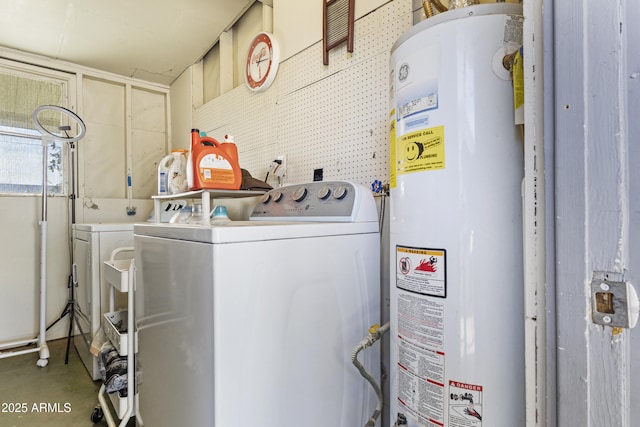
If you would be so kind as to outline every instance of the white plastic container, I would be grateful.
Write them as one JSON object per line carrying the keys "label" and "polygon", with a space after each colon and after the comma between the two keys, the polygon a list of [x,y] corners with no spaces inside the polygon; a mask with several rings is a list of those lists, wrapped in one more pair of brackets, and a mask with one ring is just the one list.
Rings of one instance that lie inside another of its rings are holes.
{"label": "white plastic container", "polygon": [[188,191],[187,170],[187,150],[173,150],[172,153],[174,159],[170,166],[167,179],[168,183],[167,186],[169,194],[179,194]]}
{"label": "white plastic container", "polygon": [[[158,165],[158,195],[163,195],[176,194],[180,192],[186,191],[186,161],[186,150],[173,150],[170,154],[162,158]],[[176,189],[175,193],[172,191],[172,187]]]}
{"label": "white plastic container", "polygon": [[509,74],[502,65],[502,58],[516,50],[521,42],[522,6],[497,2],[448,11],[421,22],[396,42],[391,55],[395,144],[390,203],[390,425],[401,419],[409,427],[512,427],[525,425],[525,377],[521,182],[523,177],[523,149],[518,127],[514,126],[513,91]]}
{"label": "white plastic container", "polygon": [[[191,224],[199,224],[203,222],[203,207],[201,203],[194,203],[192,207],[192,211],[190,216],[186,221],[186,223]],[[207,215],[207,219],[208,221],[208,217]]]}
{"label": "white plastic container", "polygon": [[157,191],[158,195],[168,195],[168,180],[169,168],[171,164],[174,160],[174,158],[171,154],[162,158],[158,165],[158,174]]}
{"label": "white plastic container", "polygon": [[213,212],[213,216],[211,222],[212,225],[219,225],[219,226],[227,224],[231,221],[228,215],[227,211],[226,206],[216,206]]}
{"label": "white plastic container", "polygon": [[191,216],[192,212],[192,206],[188,204],[187,203],[180,211],[180,212],[175,213],[169,222],[172,223],[177,223],[182,224],[187,222]]}

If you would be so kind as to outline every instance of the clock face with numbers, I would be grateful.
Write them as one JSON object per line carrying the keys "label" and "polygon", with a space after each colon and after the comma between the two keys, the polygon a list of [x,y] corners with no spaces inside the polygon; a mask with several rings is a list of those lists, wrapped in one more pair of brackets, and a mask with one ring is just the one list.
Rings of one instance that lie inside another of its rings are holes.
{"label": "clock face with numbers", "polygon": [[271,33],[261,32],[254,37],[249,47],[247,55],[245,70],[245,80],[248,88],[253,91],[257,92],[265,90],[273,83],[278,68],[280,52],[277,42]]}

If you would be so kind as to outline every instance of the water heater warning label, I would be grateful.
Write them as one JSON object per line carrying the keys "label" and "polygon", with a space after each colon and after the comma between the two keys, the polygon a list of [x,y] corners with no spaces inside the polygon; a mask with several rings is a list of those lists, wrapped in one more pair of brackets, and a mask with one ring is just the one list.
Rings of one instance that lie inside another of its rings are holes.
{"label": "water heater warning label", "polygon": [[398,290],[397,308],[398,318],[398,335],[397,374],[398,380],[397,398],[400,412],[416,420],[422,425],[432,427],[445,426],[445,366],[444,339],[444,305],[440,299],[434,299]]}
{"label": "water heater warning label", "polygon": [[482,427],[482,404],[483,386],[449,380],[449,427]]}
{"label": "water heater warning label", "polygon": [[438,297],[446,297],[446,251],[443,249],[435,249],[417,248],[397,246],[396,248],[397,252],[396,257],[397,261],[396,272],[396,286],[401,289],[420,294]]}

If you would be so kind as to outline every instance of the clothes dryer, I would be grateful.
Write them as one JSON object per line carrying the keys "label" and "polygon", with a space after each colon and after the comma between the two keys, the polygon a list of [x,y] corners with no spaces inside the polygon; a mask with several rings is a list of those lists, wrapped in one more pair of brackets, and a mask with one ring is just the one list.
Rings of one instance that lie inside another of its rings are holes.
{"label": "clothes dryer", "polygon": [[[92,379],[97,380],[101,378],[97,358],[90,353],[90,348],[93,338],[101,326],[102,316],[108,309],[108,294],[109,286],[104,278],[103,263],[110,259],[112,250],[122,247],[129,247],[133,245],[133,223],[87,223],[87,224],[73,224],[74,266],[74,274],[76,305],[76,334],[73,338],[75,348]],[[120,300],[118,306],[123,305]]]}

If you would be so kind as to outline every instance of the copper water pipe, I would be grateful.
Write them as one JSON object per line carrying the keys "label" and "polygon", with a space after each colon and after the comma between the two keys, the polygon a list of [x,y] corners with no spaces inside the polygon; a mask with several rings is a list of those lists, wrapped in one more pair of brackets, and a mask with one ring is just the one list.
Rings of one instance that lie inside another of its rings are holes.
{"label": "copper water pipe", "polygon": [[427,18],[434,16],[432,5],[433,4],[439,13],[445,12],[449,9],[441,3],[440,0],[423,0],[423,3],[422,1],[424,11]]}
{"label": "copper water pipe", "polygon": [[445,12],[449,9],[441,3],[440,0],[431,0],[431,1],[435,7],[440,13]]}

